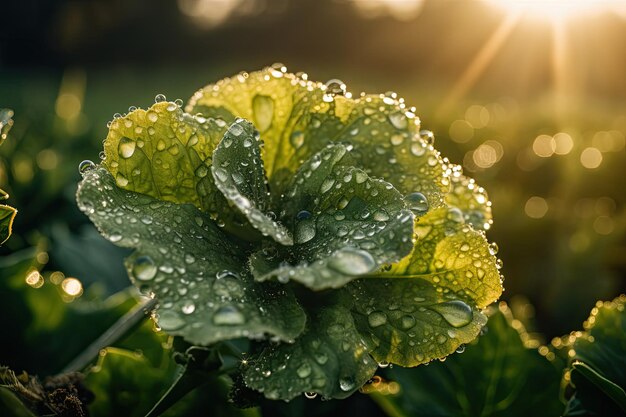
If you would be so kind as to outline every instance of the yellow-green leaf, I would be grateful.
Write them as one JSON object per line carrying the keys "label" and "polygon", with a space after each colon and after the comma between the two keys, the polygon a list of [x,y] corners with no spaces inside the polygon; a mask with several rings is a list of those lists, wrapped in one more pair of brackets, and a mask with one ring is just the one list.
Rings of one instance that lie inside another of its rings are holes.
{"label": "yellow-green leaf", "polygon": [[354,98],[345,91],[345,85],[337,81],[326,85],[308,80],[306,76],[287,73],[285,68],[270,67],[263,70],[227,78],[199,90],[189,101],[186,110],[191,113],[200,113],[207,117],[219,117],[231,122],[240,117],[252,121],[261,134],[266,145],[263,151],[263,158],[271,186],[279,193],[284,192],[291,178],[301,163],[332,142],[345,142],[354,146],[355,164],[371,176],[383,178],[394,185],[403,194],[420,192],[426,195],[432,208],[441,205],[444,193],[449,190],[449,182],[443,174],[443,161],[428,139],[421,139],[419,118],[394,94],[370,94]]}
{"label": "yellow-green leaf", "polygon": [[3,244],[10,236],[12,232],[12,227],[14,219],[18,211],[14,208],[6,205],[0,205],[0,244]]}

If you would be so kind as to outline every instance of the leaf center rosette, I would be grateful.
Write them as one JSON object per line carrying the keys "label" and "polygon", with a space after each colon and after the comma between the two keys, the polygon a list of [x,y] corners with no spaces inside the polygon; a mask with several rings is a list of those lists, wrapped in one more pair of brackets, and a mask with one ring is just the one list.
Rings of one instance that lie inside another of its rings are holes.
{"label": "leaf center rosette", "polygon": [[491,209],[485,191],[435,151],[429,132],[420,132],[419,120],[396,94],[350,96],[342,83],[320,84],[286,72],[284,68],[272,67],[257,72],[240,74],[199,90],[183,110],[176,102],[159,101],[146,110],[138,109],[112,121],[104,146],[104,160],[84,170],[77,197],[79,205],[105,237],[117,245],[135,249],[125,262],[131,279],[142,291],[153,295],[160,301],[155,317],[161,329],[192,344],[205,346],[241,337],[251,339],[251,351],[239,370],[246,385],[270,398],[288,400],[303,393],[317,393],[326,398],[346,398],[371,378],[379,367],[390,363],[410,367],[442,358],[474,339],[487,321],[481,310],[500,296],[502,288],[494,246],[488,243],[483,232],[491,223]]}

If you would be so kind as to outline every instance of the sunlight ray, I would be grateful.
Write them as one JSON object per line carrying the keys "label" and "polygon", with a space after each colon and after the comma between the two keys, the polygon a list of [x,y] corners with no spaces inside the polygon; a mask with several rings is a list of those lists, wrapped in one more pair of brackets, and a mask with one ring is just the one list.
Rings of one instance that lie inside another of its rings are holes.
{"label": "sunlight ray", "polygon": [[478,52],[472,61],[454,85],[438,109],[437,114],[439,116],[446,115],[457,102],[461,98],[469,91],[491,62],[502,47],[515,27],[519,20],[520,13],[511,13],[500,24]]}

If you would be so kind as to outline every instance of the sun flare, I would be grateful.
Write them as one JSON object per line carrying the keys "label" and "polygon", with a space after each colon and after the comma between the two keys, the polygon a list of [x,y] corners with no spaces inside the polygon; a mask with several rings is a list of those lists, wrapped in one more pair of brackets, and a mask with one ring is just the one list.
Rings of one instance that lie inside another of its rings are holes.
{"label": "sun flare", "polygon": [[520,13],[535,18],[556,21],[566,20],[570,18],[609,12],[614,12],[623,13],[626,9],[626,3],[622,0],[486,0],[509,13]]}

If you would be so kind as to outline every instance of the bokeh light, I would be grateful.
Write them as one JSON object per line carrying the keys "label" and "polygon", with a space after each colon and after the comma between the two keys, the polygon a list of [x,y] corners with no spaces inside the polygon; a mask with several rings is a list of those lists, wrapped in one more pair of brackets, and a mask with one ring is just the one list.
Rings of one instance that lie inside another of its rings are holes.
{"label": "bokeh light", "polygon": [[547,202],[544,198],[537,196],[531,196],[526,202],[524,209],[527,216],[534,219],[539,219],[544,217],[548,211],[549,207]]}
{"label": "bokeh light", "polygon": [[602,154],[599,149],[592,147],[588,147],[583,150],[580,156],[580,161],[583,166],[588,169],[596,169],[601,165],[603,158]]}

